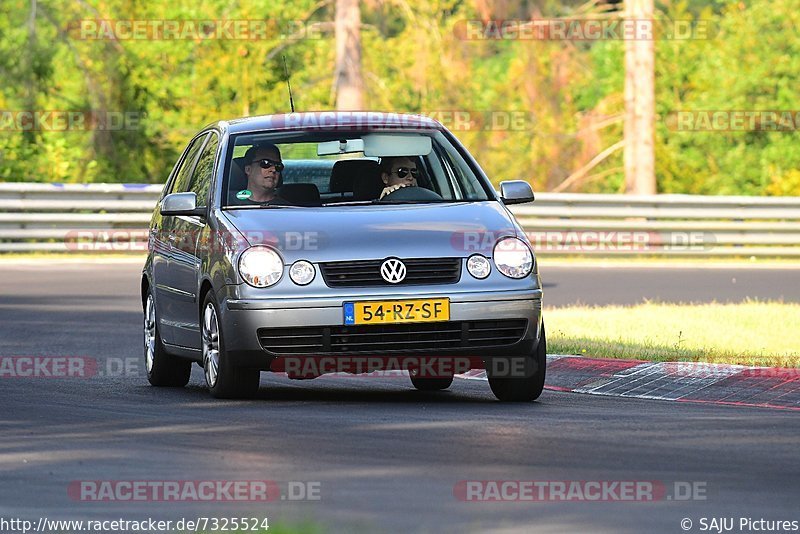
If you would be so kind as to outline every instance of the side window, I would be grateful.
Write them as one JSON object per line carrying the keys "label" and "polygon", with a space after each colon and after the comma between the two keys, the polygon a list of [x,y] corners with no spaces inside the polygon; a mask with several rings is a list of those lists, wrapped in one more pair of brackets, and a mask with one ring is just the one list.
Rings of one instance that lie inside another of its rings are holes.
{"label": "side window", "polygon": [[207,134],[198,137],[191,143],[181,164],[175,175],[170,188],[168,194],[187,191],[190,173],[199,152],[207,135]]}
{"label": "side window", "polygon": [[198,206],[203,206],[207,205],[210,186],[213,180],[214,166],[219,140],[217,134],[212,132],[208,141],[199,158],[191,179],[186,190],[196,193],[197,197]]}

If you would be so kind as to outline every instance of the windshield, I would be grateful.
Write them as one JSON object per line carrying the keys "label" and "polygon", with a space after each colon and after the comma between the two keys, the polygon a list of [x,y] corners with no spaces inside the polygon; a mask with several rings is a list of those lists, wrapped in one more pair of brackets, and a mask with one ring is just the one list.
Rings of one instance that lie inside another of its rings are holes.
{"label": "windshield", "polygon": [[349,203],[355,204],[456,202],[489,200],[488,189],[455,147],[442,132],[435,130],[386,132],[373,130],[360,132],[259,132],[234,135],[227,156],[224,203],[228,207],[265,207],[276,206],[315,207]]}

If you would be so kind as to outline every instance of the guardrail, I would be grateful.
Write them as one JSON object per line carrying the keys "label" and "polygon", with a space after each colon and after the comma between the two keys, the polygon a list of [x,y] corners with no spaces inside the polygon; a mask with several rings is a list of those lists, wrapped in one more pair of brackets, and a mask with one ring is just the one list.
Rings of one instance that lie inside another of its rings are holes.
{"label": "guardrail", "polygon": [[[636,196],[559,193],[540,193],[533,204],[512,206],[512,210],[530,238],[538,254],[589,255],[631,255],[652,254],[702,256],[800,257],[800,197],[752,197],[669,195]],[[146,251],[147,227],[154,207],[161,192],[162,185],[116,184],[56,184],[0,183],[0,251]]]}

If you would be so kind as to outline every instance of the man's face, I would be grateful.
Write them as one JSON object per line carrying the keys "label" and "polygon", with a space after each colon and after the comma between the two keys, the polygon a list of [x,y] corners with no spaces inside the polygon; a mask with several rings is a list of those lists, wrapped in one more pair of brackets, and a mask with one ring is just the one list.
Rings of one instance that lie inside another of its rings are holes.
{"label": "man's face", "polygon": [[[277,186],[280,178],[280,174],[275,167],[275,163],[281,163],[280,155],[271,149],[258,150],[251,159],[245,166],[244,171],[248,179],[248,187],[253,190],[273,191]],[[267,169],[262,166],[262,160],[269,160]]]}
{"label": "man's face", "polygon": [[417,180],[414,175],[418,173],[416,163],[409,158],[402,157],[392,159],[391,171],[389,174],[383,173],[382,176],[383,182],[388,186],[398,185],[399,184],[404,185],[417,186]]}

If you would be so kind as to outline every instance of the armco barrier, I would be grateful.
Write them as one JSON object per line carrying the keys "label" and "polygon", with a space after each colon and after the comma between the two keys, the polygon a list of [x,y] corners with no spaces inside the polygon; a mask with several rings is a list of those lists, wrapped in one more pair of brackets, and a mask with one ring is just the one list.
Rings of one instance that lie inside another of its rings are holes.
{"label": "armco barrier", "polygon": [[[753,197],[666,195],[635,196],[539,193],[534,203],[512,206],[512,210],[534,244],[537,254],[586,255],[630,255],[800,257],[800,197]],[[162,189],[162,185],[124,184],[68,184],[0,183],[0,251],[98,251],[105,252],[130,249],[127,244],[135,242],[134,250],[144,250],[145,230]],[[77,247],[74,239],[84,234],[91,235],[93,243]]]}

